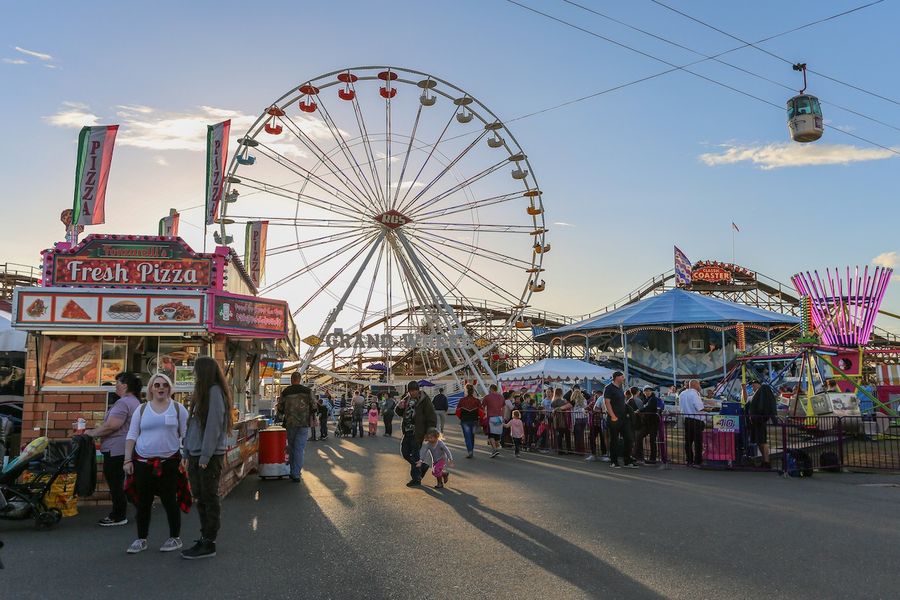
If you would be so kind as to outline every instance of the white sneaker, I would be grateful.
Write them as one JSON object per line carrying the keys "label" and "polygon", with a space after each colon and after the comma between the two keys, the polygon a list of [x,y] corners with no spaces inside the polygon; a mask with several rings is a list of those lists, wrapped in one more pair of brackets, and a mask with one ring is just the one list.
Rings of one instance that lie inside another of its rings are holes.
{"label": "white sneaker", "polygon": [[600,460],[603,462],[610,462],[610,460],[609,456],[605,455],[603,456],[601,456]]}
{"label": "white sneaker", "polygon": [[596,459],[594,455],[592,454],[590,455],[588,455],[585,459],[586,462],[592,462],[596,461]]}
{"label": "white sneaker", "polygon": [[148,544],[146,539],[136,539],[128,548],[126,551],[129,554],[135,554],[139,553],[148,549]]}
{"label": "white sneaker", "polygon": [[160,547],[160,552],[169,552],[181,549],[183,545],[180,537],[166,539],[168,540]]}

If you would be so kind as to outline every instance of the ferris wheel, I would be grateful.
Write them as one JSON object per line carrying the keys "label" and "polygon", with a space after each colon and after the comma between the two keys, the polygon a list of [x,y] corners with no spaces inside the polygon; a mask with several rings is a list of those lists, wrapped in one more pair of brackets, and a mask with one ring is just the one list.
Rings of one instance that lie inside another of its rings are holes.
{"label": "ferris wheel", "polygon": [[[305,345],[300,372],[314,366],[327,372],[341,361],[382,361],[390,382],[397,351],[384,348],[403,336],[431,335],[424,347],[406,349],[423,354],[420,361],[432,377],[448,376],[485,382],[496,378],[485,356],[498,340],[474,339],[456,307],[481,304],[506,308],[506,327],[524,326],[519,316],[533,294],[544,290],[542,259],[549,250],[543,200],[528,157],[504,123],[472,94],[436,76],[404,68],[371,66],[339,70],[302,81],[269,104],[241,138],[230,163],[216,240],[240,246],[248,222],[268,221],[266,273],[260,293],[288,300]],[[449,336],[464,343],[442,344]],[[327,345],[343,335],[345,344]],[[347,348],[346,334],[354,334]]]}

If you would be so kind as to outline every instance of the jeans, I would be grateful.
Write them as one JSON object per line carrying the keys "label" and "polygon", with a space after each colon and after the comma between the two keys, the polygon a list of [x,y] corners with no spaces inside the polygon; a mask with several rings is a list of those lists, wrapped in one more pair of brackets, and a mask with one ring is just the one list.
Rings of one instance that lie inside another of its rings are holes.
{"label": "jeans", "polygon": [[436,410],[437,420],[437,428],[442,434],[444,431],[445,420],[447,415],[447,411]]}
{"label": "jeans", "polygon": [[287,429],[287,438],[290,462],[290,476],[295,479],[299,477],[303,466],[305,449],[309,435],[309,426],[304,427],[291,427]]}
{"label": "jeans", "polygon": [[607,445],[605,436],[600,424],[595,422],[590,428],[589,441],[591,454],[596,455],[597,453],[597,439],[599,436],[600,444],[600,454],[603,455],[607,454]]}
{"label": "jeans", "polygon": [[611,464],[618,464],[618,442],[620,435],[623,442],[623,464],[630,464],[632,460],[631,452],[633,447],[633,432],[631,424],[627,419],[620,419],[617,421],[609,423],[609,444],[610,460]]}
{"label": "jeans", "polygon": [[424,471],[416,465],[420,458],[421,443],[417,442],[413,433],[405,433],[402,438],[401,443],[401,454],[404,459],[410,463],[410,476],[412,481],[420,482],[424,473],[427,471],[427,466],[423,465]]}
{"label": "jeans", "polygon": [[644,439],[649,436],[650,444],[650,461],[657,461],[657,446],[659,427],[659,419],[657,415],[653,414],[643,415],[642,426],[636,437],[634,455],[637,460],[644,460]]}
{"label": "jeans", "polygon": [[565,440],[567,454],[572,452],[572,439],[570,430],[567,428],[558,428],[555,430],[556,436],[556,446],[558,453],[562,453],[563,440]]}
{"label": "jeans", "polygon": [[362,418],[358,419],[354,417],[351,422],[351,429],[352,437],[357,437],[357,431],[359,436],[359,437],[363,437],[363,425]]}
{"label": "jeans", "polygon": [[390,436],[392,435],[392,425],[395,414],[394,411],[385,411],[383,415],[383,419],[385,430],[385,435]]}
{"label": "jeans", "polygon": [[195,499],[195,506],[200,519],[201,529],[201,537],[210,541],[215,541],[220,527],[220,518],[221,506],[219,492],[219,484],[224,462],[224,455],[212,455],[205,469],[199,467],[200,456],[189,456],[188,471],[192,495]]}
{"label": "jeans", "polygon": [[576,420],[573,427],[575,432],[573,432],[575,443],[575,449],[576,453],[584,453],[585,448],[584,439],[584,433],[587,425],[587,421],[580,422]]}
{"label": "jeans", "polygon": [[124,455],[115,456],[111,456],[109,452],[103,452],[104,459],[103,466],[103,474],[108,486],[110,492],[112,503],[112,509],[109,516],[112,520],[117,521],[124,520],[127,516],[127,499],[124,489],[124,483],[125,477],[123,469],[124,461]]}
{"label": "jeans", "polygon": [[474,451],[475,427],[477,422],[473,421],[461,421],[461,426],[467,451],[471,455]]}
{"label": "jeans", "polygon": [[320,429],[320,439],[325,439],[328,435],[328,428],[327,415],[320,417],[319,427]]}
{"label": "jeans", "polygon": [[161,476],[153,475],[153,467],[139,460],[134,460],[134,481],[139,497],[139,502],[137,506],[137,526],[138,538],[145,540],[148,536],[153,501],[155,496],[159,497],[166,513],[169,529],[169,537],[180,537],[181,515],[177,500],[177,480],[180,463],[180,457],[176,457],[161,461]]}
{"label": "jeans", "polygon": [[693,464],[698,465],[702,464],[703,431],[705,427],[705,423],[701,420],[692,418],[684,418],[684,428],[685,436],[684,443],[686,462],[688,465]]}

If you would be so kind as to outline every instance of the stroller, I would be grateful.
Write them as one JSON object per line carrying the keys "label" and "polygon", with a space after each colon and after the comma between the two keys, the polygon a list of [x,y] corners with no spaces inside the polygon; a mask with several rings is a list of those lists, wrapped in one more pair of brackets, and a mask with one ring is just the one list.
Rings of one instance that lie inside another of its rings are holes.
{"label": "stroller", "polygon": [[[54,483],[61,474],[73,472],[75,461],[82,446],[76,441],[51,441],[44,437],[40,437],[29,443],[22,453],[7,465],[0,474],[0,519],[19,520],[33,517],[37,529],[48,529],[58,523],[62,517],[62,512],[56,508],[48,508],[44,500]],[[33,475],[32,479],[24,483],[16,483],[17,479],[27,470]]]}
{"label": "stroller", "polygon": [[339,414],[337,425],[335,432],[335,437],[345,437],[351,435],[351,427],[353,415],[353,411],[352,407],[346,407],[341,410]]}

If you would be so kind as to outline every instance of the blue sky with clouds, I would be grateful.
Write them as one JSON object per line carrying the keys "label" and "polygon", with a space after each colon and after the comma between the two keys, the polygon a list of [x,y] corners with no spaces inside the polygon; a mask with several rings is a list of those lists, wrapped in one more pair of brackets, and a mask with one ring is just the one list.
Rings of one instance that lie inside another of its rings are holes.
{"label": "blue sky with clouds", "polygon": [[[596,34],[580,31],[506,1],[398,2],[169,2],[7,3],[0,27],[0,118],[8,141],[0,170],[5,190],[2,260],[36,263],[40,250],[62,236],[58,213],[70,205],[78,128],[85,124],[121,123],[108,191],[108,224],[91,229],[98,232],[155,233],[157,219],[170,207],[187,208],[203,203],[205,125],[229,116],[244,127],[283,91],[316,75],[354,65],[397,65],[429,72],[469,90],[506,121],[527,153],[543,191],[553,249],[546,262],[548,290],[532,304],[572,315],[597,309],[671,267],[673,243],[694,259],[731,259],[731,221],[738,223],[736,261],[786,283],[794,271],[842,265],[899,264],[898,154],[831,129],[815,145],[790,144],[782,108],[791,91],[758,76],[798,89],[800,78],[785,62],[748,47],[720,56],[732,66],[710,61],[664,75],[552,111],[518,120],[511,119],[664,71],[743,45],[650,1],[583,2],[583,6],[696,51],[680,48],[560,0],[520,0],[527,5]],[[898,2],[887,2],[759,44],[768,51],[887,98],[883,100],[811,73],[809,90],[825,102],[826,123],[889,148],[900,148]],[[743,40],[755,41],[866,3],[862,0],[821,3],[672,1],[666,3]],[[182,234],[192,245],[201,245],[201,210],[184,211]],[[885,307],[900,313],[900,282],[894,282]],[[597,37],[602,36],[663,60],[656,60]]]}

